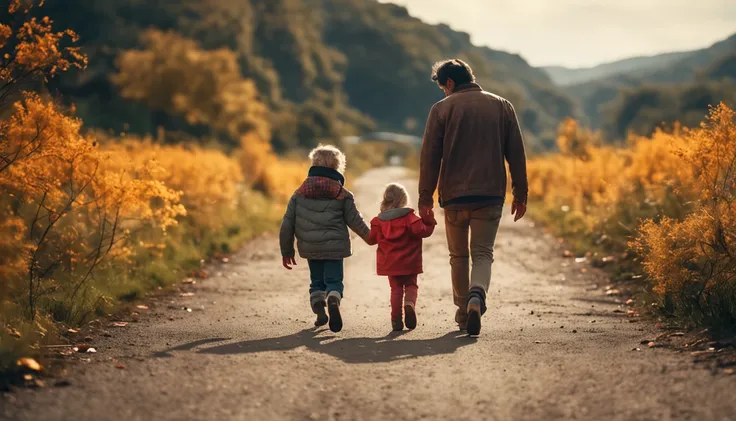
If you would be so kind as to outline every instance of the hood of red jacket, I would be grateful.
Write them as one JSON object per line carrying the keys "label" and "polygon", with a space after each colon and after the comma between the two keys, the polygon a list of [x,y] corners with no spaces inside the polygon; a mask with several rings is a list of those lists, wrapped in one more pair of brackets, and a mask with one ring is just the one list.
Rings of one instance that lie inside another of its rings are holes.
{"label": "hood of red jacket", "polygon": [[374,219],[374,223],[380,227],[383,237],[390,240],[397,239],[405,235],[405,232],[410,229],[410,225],[414,220],[419,219],[414,213],[414,210],[410,208],[399,208],[395,209],[392,209],[382,212]]}

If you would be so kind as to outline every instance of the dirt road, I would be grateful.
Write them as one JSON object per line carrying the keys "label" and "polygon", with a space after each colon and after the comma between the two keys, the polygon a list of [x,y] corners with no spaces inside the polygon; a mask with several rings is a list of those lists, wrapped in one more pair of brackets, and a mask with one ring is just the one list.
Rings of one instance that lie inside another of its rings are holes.
{"label": "dirt road", "polygon": [[[251,244],[226,263],[211,269],[212,277],[194,286],[195,296],[155,300],[136,324],[107,329],[113,337],[94,339],[98,352],[71,368],[71,386],[19,391],[0,400],[0,419],[28,420],[516,420],[736,420],[736,376],[714,376],[678,353],[639,345],[641,340],[656,334],[644,323],[630,323],[627,315],[613,312],[620,307],[591,284],[605,285],[605,279],[591,270],[583,274],[575,263],[560,257],[553,240],[525,220],[514,224],[506,214],[498,238],[489,309],[479,338],[471,339],[456,332],[443,225],[425,244],[425,273],[420,279],[418,307],[419,327],[414,331],[391,335],[388,280],[374,276],[374,250],[355,241],[355,254],[346,264],[346,287],[343,305],[344,330],[338,334],[312,328],[313,316],[309,310],[307,264],[301,259],[296,271],[281,269],[277,241],[271,237]],[[384,183],[402,179],[413,193],[417,187],[401,169],[372,170],[355,184],[358,205],[367,219],[375,215]]]}

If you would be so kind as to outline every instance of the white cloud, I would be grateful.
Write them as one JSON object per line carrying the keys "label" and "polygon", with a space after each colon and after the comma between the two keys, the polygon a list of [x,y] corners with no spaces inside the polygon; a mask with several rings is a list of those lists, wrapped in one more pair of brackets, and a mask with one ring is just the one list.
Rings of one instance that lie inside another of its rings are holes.
{"label": "white cloud", "polygon": [[406,6],[412,14],[432,23],[445,22],[455,29],[470,33],[474,43],[521,54],[533,65],[559,64],[569,66],[587,66],[631,56],[700,48],[727,37],[736,31],[736,1],[730,0],[466,0],[451,2],[443,0],[392,0],[392,2]]}

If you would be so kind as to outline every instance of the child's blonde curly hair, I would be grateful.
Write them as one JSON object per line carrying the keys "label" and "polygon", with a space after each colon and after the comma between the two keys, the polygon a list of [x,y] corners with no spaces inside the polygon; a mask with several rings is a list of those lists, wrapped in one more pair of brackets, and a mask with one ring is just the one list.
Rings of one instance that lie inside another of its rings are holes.
{"label": "child's blonde curly hair", "polygon": [[381,212],[392,209],[406,207],[409,201],[408,193],[406,189],[403,185],[396,183],[391,183],[386,186],[380,208]]}
{"label": "child's blonde curly hair", "polygon": [[319,145],[310,152],[309,157],[313,166],[318,166],[327,167],[336,170],[341,173],[344,173],[346,166],[346,158],[342,151],[341,151],[336,147],[332,145]]}

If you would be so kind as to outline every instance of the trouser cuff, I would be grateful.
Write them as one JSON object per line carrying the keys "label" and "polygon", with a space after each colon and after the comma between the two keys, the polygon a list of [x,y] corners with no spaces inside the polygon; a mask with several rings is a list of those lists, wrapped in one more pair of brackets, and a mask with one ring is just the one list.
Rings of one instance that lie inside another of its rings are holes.
{"label": "trouser cuff", "polygon": [[310,294],[310,305],[312,309],[315,314],[317,313],[316,308],[316,306],[320,304],[324,304],[326,300],[326,293],[323,291],[315,291]]}

